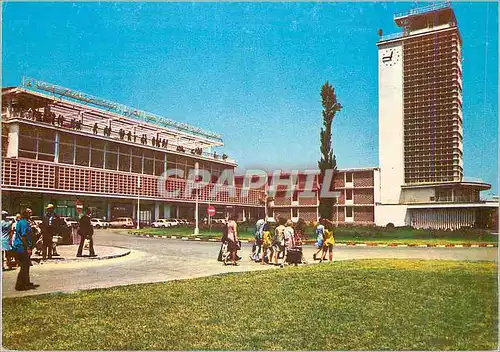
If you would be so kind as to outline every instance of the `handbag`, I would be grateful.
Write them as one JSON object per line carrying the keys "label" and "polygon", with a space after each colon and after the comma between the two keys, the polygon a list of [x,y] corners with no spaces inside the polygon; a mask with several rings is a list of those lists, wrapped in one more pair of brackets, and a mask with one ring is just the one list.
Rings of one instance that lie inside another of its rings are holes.
{"label": "handbag", "polygon": [[87,237],[84,241],[84,249],[88,250],[89,248],[90,241]]}

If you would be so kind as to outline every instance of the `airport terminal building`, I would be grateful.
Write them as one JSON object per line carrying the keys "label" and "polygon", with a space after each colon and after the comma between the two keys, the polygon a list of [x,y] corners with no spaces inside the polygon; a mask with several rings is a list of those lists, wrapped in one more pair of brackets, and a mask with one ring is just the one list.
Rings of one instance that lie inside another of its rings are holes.
{"label": "airport terminal building", "polygon": [[[216,198],[209,198],[209,192],[224,170],[234,170],[236,162],[226,155],[209,152],[213,146],[223,146],[222,136],[105,100],[26,77],[20,87],[2,88],[2,200],[3,208],[15,213],[24,207],[31,207],[38,216],[49,202],[56,204],[58,213],[64,216],[76,216],[75,204],[77,200],[94,210],[94,216],[111,219],[122,216],[136,218],[138,202],[141,222],[147,223],[158,218],[194,218],[194,205],[198,196],[201,214],[205,214],[204,209],[210,204],[216,207],[218,217],[226,217],[229,212],[238,213],[250,218],[257,218],[262,210],[262,191],[250,190],[247,197],[241,197],[241,190],[237,189],[235,193],[219,191]],[[194,169],[196,161],[201,169],[208,170],[212,176],[211,185],[200,191],[185,192],[189,172]],[[160,179],[163,173],[173,168],[185,171],[184,175]],[[179,190],[175,196],[166,199],[157,185],[162,182],[166,190]]]}

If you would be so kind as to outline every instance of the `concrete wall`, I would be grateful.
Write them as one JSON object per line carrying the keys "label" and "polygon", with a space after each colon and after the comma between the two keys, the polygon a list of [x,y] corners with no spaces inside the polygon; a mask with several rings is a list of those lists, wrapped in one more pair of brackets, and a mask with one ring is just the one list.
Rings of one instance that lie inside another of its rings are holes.
{"label": "concrete wall", "polygon": [[[381,194],[381,203],[386,204],[398,204],[400,200],[401,185],[404,183],[404,139],[403,116],[403,57],[402,42],[397,42],[380,45],[378,55],[379,91],[379,160],[381,188],[383,191]],[[392,51],[392,60],[384,62],[383,58],[391,55]]]}
{"label": "concrete wall", "polygon": [[8,126],[9,130],[8,135],[8,143],[6,157],[9,158],[14,158],[18,157],[19,141],[19,124],[15,123],[16,124],[9,124]]}
{"label": "concrete wall", "polygon": [[373,187],[374,193],[374,202],[376,203],[380,203],[381,201],[381,197],[380,178],[380,171],[378,170],[374,170],[374,189]]}
{"label": "concrete wall", "polygon": [[410,215],[406,205],[376,205],[375,210],[375,222],[377,226],[385,226],[389,223],[392,223],[396,226],[410,226]]}
{"label": "concrete wall", "polygon": [[403,189],[401,197],[401,202],[406,204],[413,203],[426,203],[431,202],[431,197],[435,197],[435,190],[432,186],[427,188]]}

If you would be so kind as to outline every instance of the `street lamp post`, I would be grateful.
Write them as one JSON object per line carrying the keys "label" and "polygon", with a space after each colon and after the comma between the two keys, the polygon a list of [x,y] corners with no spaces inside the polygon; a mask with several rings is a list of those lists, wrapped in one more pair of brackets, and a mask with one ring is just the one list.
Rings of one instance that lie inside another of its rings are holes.
{"label": "street lamp post", "polygon": [[338,198],[335,198],[336,202],[336,227],[338,227]]}
{"label": "street lamp post", "polygon": [[138,176],[137,193],[137,229],[140,229],[140,194],[141,188],[140,190],[141,185],[140,180],[140,176]]}
{"label": "street lamp post", "polygon": [[[195,210],[195,227],[194,234],[195,236],[199,235],[199,227],[198,208],[198,187],[196,187],[196,191]],[[197,181],[199,172],[199,164],[197,161],[195,164],[195,182]]]}
{"label": "street lamp post", "polygon": [[340,191],[336,191],[334,192],[333,193],[333,197],[335,198],[336,212],[336,227],[338,227],[338,198],[340,197],[341,193]]}

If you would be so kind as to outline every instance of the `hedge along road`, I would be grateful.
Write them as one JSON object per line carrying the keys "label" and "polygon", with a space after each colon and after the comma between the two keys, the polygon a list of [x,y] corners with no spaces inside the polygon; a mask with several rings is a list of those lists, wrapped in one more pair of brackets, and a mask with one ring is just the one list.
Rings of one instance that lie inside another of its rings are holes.
{"label": "hedge along road", "polygon": [[[248,256],[251,250],[251,244],[244,244],[239,254],[242,258],[238,267],[225,266],[216,260],[221,243],[176,240],[157,238],[145,238],[128,235],[126,230],[96,230],[94,241],[96,245],[125,247],[131,249],[129,256],[113,259],[96,261],[47,263],[32,266],[30,272],[32,282],[40,285],[39,289],[19,292],[13,290],[18,270],[3,272],[3,297],[21,296],[54,292],[72,292],[78,290],[107,287],[199,277],[222,273],[258,270],[284,270],[276,267],[251,262]],[[438,259],[450,260],[497,261],[497,248],[428,248],[406,247],[334,247],[334,260],[382,258]],[[312,255],[315,251],[314,246],[308,245],[303,248],[307,261],[312,262]]]}

